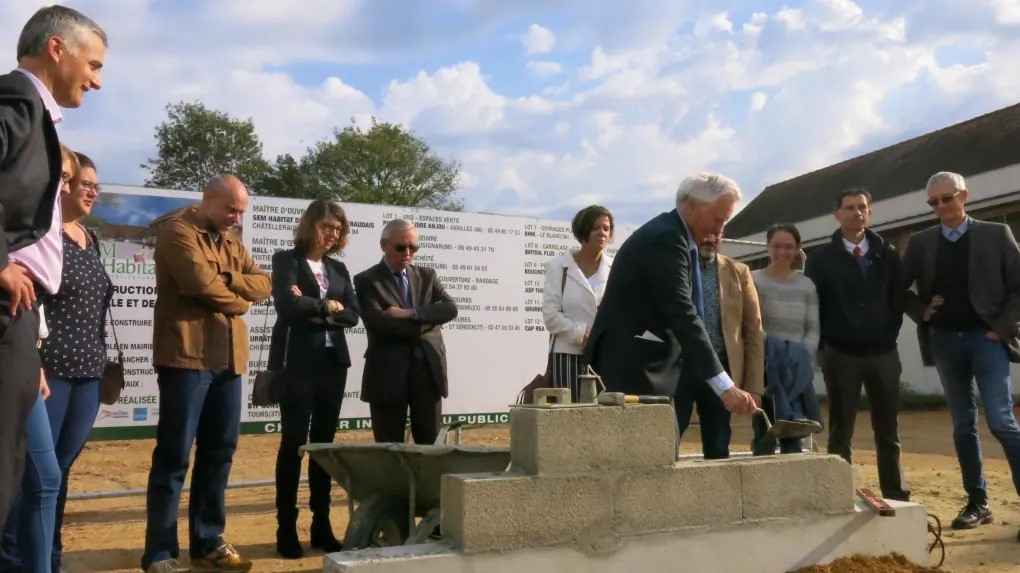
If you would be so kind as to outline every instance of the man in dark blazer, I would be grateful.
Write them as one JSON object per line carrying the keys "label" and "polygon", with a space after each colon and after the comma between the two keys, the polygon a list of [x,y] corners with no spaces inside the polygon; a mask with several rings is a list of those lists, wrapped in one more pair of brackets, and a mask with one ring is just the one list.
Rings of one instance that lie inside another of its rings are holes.
{"label": "man in dark blazer", "polygon": [[1015,489],[1020,495],[1020,435],[1011,394],[1010,363],[1020,361],[1020,251],[1008,225],[976,220],[966,216],[965,205],[968,195],[964,178],[957,173],[941,172],[931,176],[926,186],[929,203],[941,224],[911,235],[903,262],[902,286],[906,292],[906,313],[917,323],[922,359],[926,366],[936,366],[943,386],[953,425],[953,437],[968,502],[951,524],[954,529],[973,528],[992,521],[977,428],[978,411],[974,396],[975,381],[980,395],[990,433],[1000,442],[1009,464]]}
{"label": "man in dark blazer", "polygon": [[737,387],[724,369],[710,341],[704,325],[698,247],[703,242],[713,242],[720,236],[740,197],[740,190],[734,181],[718,174],[700,173],[683,181],[677,193],[676,209],[661,214],[637,229],[621,246],[614,259],[614,265],[592,327],[584,358],[602,378],[608,391],[676,397],[679,384],[709,384],[731,413],[751,415],[757,407],[751,395]]}
{"label": "man in dark blazer", "polygon": [[[18,69],[0,77],[0,255],[0,421],[0,520],[5,520],[24,471],[25,421],[38,396],[41,364],[36,347],[39,327],[36,293],[54,292],[59,283],[62,264],[58,192],[62,183],[60,146],[55,127],[61,118],[60,107],[79,108],[85,92],[100,87],[99,69],[105,56],[106,36],[94,22],[76,11],[60,6],[39,9],[24,26],[17,45]],[[48,246],[41,250],[36,243]]]}
{"label": "man in dark blazer", "polygon": [[354,283],[368,338],[361,393],[362,401],[369,403],[374,437],[377,442],[403,442],[409,409],[412,438],[416,444],[432,444],[437,436],[441,418],[441,399],[448,397],[446,353],[440,326],[457,317],[457,308],[452,298],[446,293],[434,269],[411,264],[419,247],[417,229],[407,220],[395,219],[384,226],[380,243],[384,255],[381,262],[354,277]]}

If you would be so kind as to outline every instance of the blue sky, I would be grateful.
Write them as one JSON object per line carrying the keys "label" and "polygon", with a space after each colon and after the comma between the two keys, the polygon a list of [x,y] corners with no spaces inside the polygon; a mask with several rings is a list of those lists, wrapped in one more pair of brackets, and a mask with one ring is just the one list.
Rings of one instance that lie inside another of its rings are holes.
{"label": "blue sky", "polygon": [[[283,152],[298,153],[353,117],[365,124],[371,116],[402,123],[427,139],[439,153],[462,163],[465,200],[468,210],[565,218],[591,202],[609,206],[623,223],[636,224],[669,207],[681,178],[700,169],[724,171],[738,180],[748,200],[767,185],[1020,101],[1020,3],[1015,0],[806,0],[781,2],[741,0],[517,1],[461,0],[311,0],[290,4],[267,0],[84,0],[69,4],[94,17],[109,32],[110,44],[102,91],[88,94],[84,108],[67,113],[60,132],[64,142],[96,158],[104,183],[141,184],[147,174],[138,166],[154,154],[153,129],[163,118],[166,103],[195,99],[240,118],[252,118],[270,159]],[[8,39],[10,55],[22,23],[44,1],[0,0],[0,38]]]}

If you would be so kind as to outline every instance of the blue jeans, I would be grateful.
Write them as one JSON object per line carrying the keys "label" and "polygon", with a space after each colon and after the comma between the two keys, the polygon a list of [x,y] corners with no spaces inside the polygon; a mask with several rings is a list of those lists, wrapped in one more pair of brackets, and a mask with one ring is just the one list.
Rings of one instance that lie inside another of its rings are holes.
{"label": "blue jeans", "polygon": [[[53,540],[51,562],[53,571],[59,571],[61,563],[62,545],[60,533],[67,493],[69,470],[81,452],[95,421],[100,402],[98,378],[66,379],[47,376],[51,393],[45,404],[50,432],[54,438],[53,446],[61,476],[61,482],[56,505],[52,536]],[[19,569],[23,566],[18,546],[19,529],[17,520],[9,519],[0,544],[0,571],[6,568]],[[22,503],[20,494],[16,504]]]}
{"label": "blue jeans", "polygon": [[56,456],[44,399],[39,395],[29,414],[26,427],[27,447],[24,476],[13,507],[4,528],[4,538],[15,538],[17,543],[5,544],[0,567],[27,573],[50,573],[52,565],[51,558],[56,509],[61,480],[61,475]]}
{"label": "blue jeans", "polygon": [[190,452],[194,443],[196,449],[189,504],[189,551],[192,558],[203,557],[223,544],[222,535],[226,522],[225,493],[240,428],[242,378],[229,371],[207,371],[159,367],[157,381],[159,389],[160,413],[147,490],[147,523],[145,545],[141,566],[146,570],[151,563],[179,557],[177,517],[182,487],[188,469]]}
{"label": "blue jeans", "polygon": [[1008,356],[1001,342],[988,339],[984,330],[956,332],[932,328],[930,334],[931,349],[944,391],[952,419],[954,444],[961,469],[963,485],[971,503],[986,504],[988,497],[978,432],[978,411],[974,393],[975,380],[981,397],[990,432],[1000,443],[1008,461],[1016,490],[1020,495],[1020,429],[1014,416]]}

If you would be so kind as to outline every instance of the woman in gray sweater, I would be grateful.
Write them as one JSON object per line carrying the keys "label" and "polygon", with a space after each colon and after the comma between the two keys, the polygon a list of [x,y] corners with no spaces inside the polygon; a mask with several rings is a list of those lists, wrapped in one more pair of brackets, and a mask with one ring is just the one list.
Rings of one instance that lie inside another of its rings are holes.
{"label": "woman in gray sweater", "polygon": [[[766,336],[766,396],[763,402],[763,408],[770,419],[811,418],[819,417],[817,399],[813,390],[813,373],[820,336],[818,296],[814,284],[810,279],[794,269],[794,264],[801,252],[801,238],[798,230],[793,224],[775,224],[766,233],[770,264],[765,268],[751,273],[759,298],[763,326]],[[764,423],[756,418],[754,422],[756,455],[771,454],[775,451],[775,440],[762,439],[764,432]],[[780,439],[781,453],[796,453],[802,451],[801,439]],[[777,361],[787,362],[783,367],[778,367]],[[771,359],[773,368],[768,368]]]}

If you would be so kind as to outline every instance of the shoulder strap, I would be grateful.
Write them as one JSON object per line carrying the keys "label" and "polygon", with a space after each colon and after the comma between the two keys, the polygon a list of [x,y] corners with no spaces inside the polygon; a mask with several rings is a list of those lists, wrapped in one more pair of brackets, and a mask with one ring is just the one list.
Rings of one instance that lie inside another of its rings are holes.
{"label": "shoulder strap", "polygon": [[[567,278],[567,274],[569,270],[569,267],[563,267],[563,272],[561,278],[561,287],[560,312],[563,313],[563,296],[565,289],[565,285]],[[556,334],[550,335],[550,341],[549,350],[551,353],[555,345]]]}
{"label": "shoulder strap", "polygon": [[[112,307],[108,305],[107,312],[109,322],[114,339],[114,349],[117,354],[120,361],[123,362],[122,353],[120,348],[115,326],[114,319],[112,313]],[[85,231],[92,242],[97,256],[101,261],[102,258],[102,254],[97,234],[91,229],[79,224]]]}

